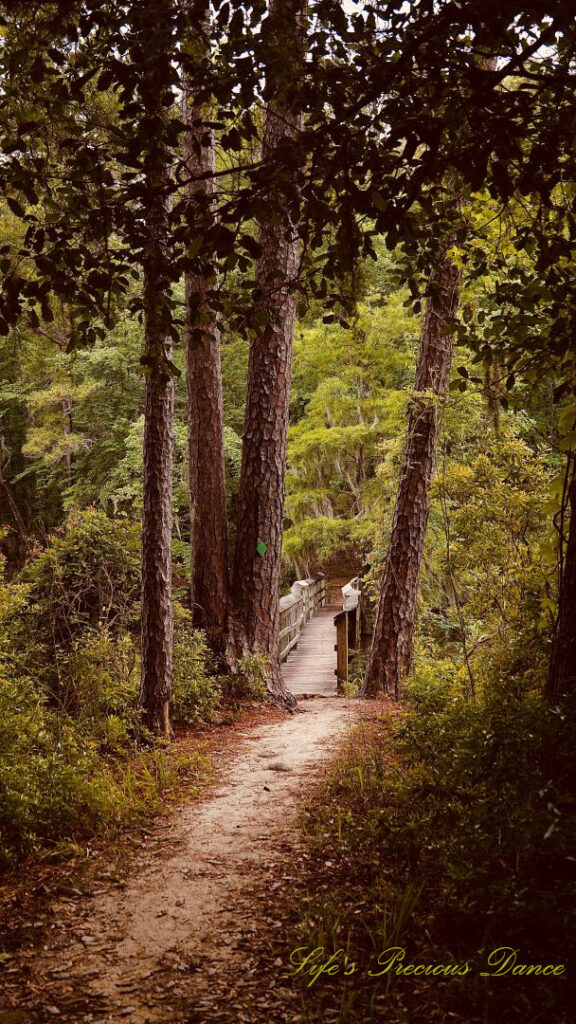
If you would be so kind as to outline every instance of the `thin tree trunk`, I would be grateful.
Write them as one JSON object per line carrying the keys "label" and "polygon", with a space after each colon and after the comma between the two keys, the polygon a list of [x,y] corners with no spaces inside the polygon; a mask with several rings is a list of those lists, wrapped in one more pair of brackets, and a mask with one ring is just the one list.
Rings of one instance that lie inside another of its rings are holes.
{"label": "thin tree trunk", "polygon": [[576,690],[576,469],[574,459],[572,456],[568,468],[568,498],[570,513],[567,542],[563,560],[560,586],[557,627],[553,647],[546,690],[546,694],[549,700],[554,702],[573,695]]}
{"label": "thin tree trunk", "polygon": [[[72,405],[72,398],[66,397],[61,400],[61,406],[64,418],[64,434],[68,436],[72,434],[73,430]],[[65,463],[68,486],[70,486],[72,479],[72,455],[70,450],[67,450],[65,456]]]}
{"label": "thin tree trunk", "polygon": [[268,690],[275,700],[290,707],[295,701],[283,685],[278,654],[279,594],[285,487],[286,446],[289,411],[292,347],[296,302],[294,286],[298,275],[299,253],[298,230],[299,202],[299,166],[290,165],[291,145],[303,121],[294,102],[294,87],[300,77],[303,63],[304,9],[301,0],[277,0],[271,5],[268,28],[277,50],[282,47],[284,60],[277,53],[273,71],[267,77],[267,88],[270,99],[266,114],[262,156],[265,165],[276,172],[268,198],[269,218],[261,218],[259,240],[261,251],[256,270],[257,301],[254,320],[259,326],[250,347],[247,397],[238,501],[237,532],[233,581],[233,620],[230,627],[234,661],[250,653],[260,653],[266,658]]}
{"label": "thin tree trunk", "polygon": [[169,704],[172,686],[172,653],[173,631],[171,541],[172,527],[172,465],[174,388],[170,369],[172,349],[171,333],[172,325],[170,276],[168,270],[170,263],[170,153],[164,141],[169,99],[158,83],[168,80],[172,3],[160,4],[146,3],[136,9],[134,20],[138,39],[149,56],[140,87],[150,123],[150,142],[144,160],[148,196],[143,261],[144,280],[143,293],[145,337],[142,361],[146,374],[143,493],[141,623],[142,653],[140,698],[146,724],[152,731],[170,737]]}
{"label": "thin tree trunk", "polygon": [[[194,624],[205,631],[209,645],[219,655],[224,654],[228,601],[228,571],[227,520],[223,431],[223,404],[219,329],[211,294],[216,284],[213,264],[199,256],[197,269],[186,271],[186,326],[189,480],[191,504],[191,599]],[[185,83],[184,120],[187,125],[185,158],[188,175],[195,179],[186,186],[197,233],[204,232],[214,225],[215,159],[213,131],[204,125],[202,112],[194,106],[189,83]]]}
{"label": "thin tree trunk", "polygon": [[499,379],[504,372],[502,363],[496,356],[492,362],[486,362],[484,368],[484,383],[483,390],[486,401],[489,420],[495,436],[499,438],[500,432],[500,404],[501,390]]}
{"label": "thin tree trunk", "polygon": [[[169,704],[172,688],[172,657],[173,629],[171,544],[172,528],[172,470],[174,389],[172,378],[147,379],[145,407],[142,549],[141,630],[142,660],[140,700],[144,711],[146,723],[151,730],[169,737]],[[150,272],[146,277],[144,293],[146,305],[146,351],[157,337],[154,311],[157,277]],[[164,352],[170,358],[170,337],[163,336]]]}
{"label": "thin tree trunk", "polygon": [[446,322],[455,316],[458,300],[459,271],[446,255],[450,244],[445,242],[438,256],[437,265],[430,278],[429,297],[421,337],[421,345],[415,385],[415,393],[410,405],[406,444],[390,539],[381,583],[380,596],[366,675],[361,693],[365,697],[374,697],[383,692],[398,695],[402,679],[408,675],[412,666],[414,630],[421,566],[430,506],[430,487],[434,470],[442,417],[442,407],[448,385],[454,338],[444,333]]}

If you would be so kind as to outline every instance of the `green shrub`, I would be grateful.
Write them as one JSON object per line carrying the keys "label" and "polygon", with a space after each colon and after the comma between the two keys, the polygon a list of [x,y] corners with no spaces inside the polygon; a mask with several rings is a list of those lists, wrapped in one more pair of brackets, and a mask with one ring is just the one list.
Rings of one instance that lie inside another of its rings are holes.
{"label": "green shrub", "polygon": [[102,762],[98,759],[96,750],[71,723],[57,716],[35,690],[31,682],[22,678],[14,683],[2,673],[0,677],[0,746],[2,750],[0,761],[0,866],[6,866],[50,841],[56,840],[65,835],[70,837],[79,836],[116,818],[121,804],[118,788]]}
{"label": "green shrub", "polygon": [[[174,775],[189,774],[189,765],[168,766],[142,726],[138,698],[139,683],[138,624],[139,565],[137,529],[124,521],[112,521],[100,512],[72,513],[61,530],[51,538],[48,547],[30,560],[17,583],[0,585],[0,867],[13,864],[26,855],[47,848],[53,851],[118,825],[123,819],[160,810],[162,793],[174,786]],[[216,719],[220,692],[209,676],[210,662],[203,634],[192,629],[190,614],[175,603],[174,719],[189,723]],[[193,772],[195,777],[204,771],[200,758]]]}
{"label": "green shrub", "polygon": [[174,656],[173,695],[171,705],[172,718],[176,721],[188,724],[217,721],[221,696],[220,689],[214,677],[210,675],[213,666],[203,633],[193,628],[191,613],[176,601],[174,607]]}
{"label": "green shrub", "polygon": [[57,642],[66,643],[83,627],[105,624],[114,630],[135,623],[135,606],[140,594],[139,529],[124,519],[113,520],[94,508],[82,511],[72,511],[61,529],[51,537],[48,546],[29,563],[21,574],[21,579],[29,585],[29,598],[40,624],[48,616],[51,631]]}
{"label": "green shrub", "polygon": [[237,671],[223,678],[222,682],[224,694],[227,698],[233,701],[242,701],[265,700],[267,693],[267,686],[266,682],[268,670],[268,662],[264,655],[255,653],[247,655],[240,660]]}
{"label": "green shrub", "polygon": [[91,736],[104,750],[117,751],[131,743],[142,733],[141,715],[138,703],[137,649],[133,637],[128,634],[113,635],[109,626],[102,626],[92,629],[87,627],[73,643],[72,648],[61,655],[59,666],[60,675],[65,681],[66,693],[74,693],[74,717],[80,729]]}
{"label": "green shrub", "polygon": [[[123,520],[113,520],[92,508],[82,512],[72,511],[60,531],[52,536],[47,547],[29,562],[20,576],[27,589],[26,607],[23,614],[28,633],[37,639],[33,650],[25,643],[21,645],[22,656],[27,656],[26,671],[47,687],[56,706],[65,712],[82,715],[83,683],[78,677],[83,651],[87,652],[94,643],[108,643],[109,652],[111,639],[137,632],[140,578],[139,559],[139,538],[137,528]],[[95,652],[93,661],[103,662]],[[86,652],[84,660],[91,660]]]}

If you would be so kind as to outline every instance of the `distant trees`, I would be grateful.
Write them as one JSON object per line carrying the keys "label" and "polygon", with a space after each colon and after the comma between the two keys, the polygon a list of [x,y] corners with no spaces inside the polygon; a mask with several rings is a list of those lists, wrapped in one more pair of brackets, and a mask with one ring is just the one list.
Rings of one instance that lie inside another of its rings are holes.
{"label": "distant trees", "polygon": [[301,318],[295,335],[291,419],[288,444],[287,492],[284,540],[284,556],[300,577],[308,575],[328,555],[349,545],[365,550],[372,540],[375,520],[380,518],[375,506],[386,503],[389,489],[395,484],[388,472],[385,480],[375,475],[385,446],[390,446],[404,426],[407,391],[413,379],[414,366],[413,351],[420,327],[418,318],[405,305],[408,291],[393,284],[393,261],[379,245],[378,261],[363,264],[358,304],[347,328],[338,323],[324,324],[321,306]]}

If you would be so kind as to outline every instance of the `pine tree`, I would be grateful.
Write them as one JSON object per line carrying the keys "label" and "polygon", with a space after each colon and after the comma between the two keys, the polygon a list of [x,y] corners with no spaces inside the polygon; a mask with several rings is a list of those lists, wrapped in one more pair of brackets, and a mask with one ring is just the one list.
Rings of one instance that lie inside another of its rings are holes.
{"label": "pine tree", "polygon": [[[194,624],[204,630],[211,648],[220,656],[224,651],[228,601],[227,520],[223,430],[223,409],[220,334],[212,295],[216,284],[216,272],[211,258],[198,256],[195,268],[186,272],[186,332],[190,500],[191,504],[191,599]],[[215,222],[215,154],[213,129],[206,122],[206,112],[194,104],[193,85],[189,76],[185,76],[184,121],[187,127],[185,138],[185,165],[188,176],[187,191],[189,218],[199,244]],[[190,45],[197,51],[207,50],[207,23],[205,17]]]}
{"label": "pine tree", "polygon": [[171,156],[167,143],[167,128],[173,96],[170,88],[174,7],[170,0],[159,3],[144,3],[134,9],[134,59],[145,52],[146,60],[139,82],[140,97],[147,116],[140,121],[146,190],[143,203],[145,215],[143,246],[143,306],[145,329],[143,364],[146,374],[142,535],[142,570],[141,617],[142,661],[140,698],[147,725],[154,731],[169,736],[169,703],[172,685],[172,650],[173,630],[171,542],[172,520],[172,460],[174,387],[171,373],[172,337],[171,283],[168,271],[171,240],[169,201]]}
{"label": "pine tree", "polygon": [[293,337],[299,257],[298,234],[300,194],[297,140],[302,121],[299,105],[298,85],[303,69],[304,15],[301,0],[274,0],[263,32],[268,49],[267,74],[267,106],[262,154],[263,165],[269,178],[266,212],[260,216],[259,242],[261,250],[256,269],[255,333],[250,348],[242,463],[238,500],[238,524],[233,578],[231,640],[235,660],[254,650],[264,655],[268,663],[268,687],[275,698],[291,707],[294,702],[283,686],[278,657],[279,589],[285,486],[285,469]]}
{"label": "pine tree", "polygon": [[360,694],[365,697],[376,697],[381,691],[398,696],[401,682],[411,672],[414,630],[421,566],[430,507],[430,491],[442,418],[442,408],[448,384],[452,360],[453,338],[446,330],[446,325],[455,316],[459,294],[459,271],[448,254],[452,241],[445,240],[438,254],[437,263],[430,277],[428,302],[421,335],[420,350],[414,393],[410,406],[406,440],[390,538],[382,577],[378,607],[365,679]]}

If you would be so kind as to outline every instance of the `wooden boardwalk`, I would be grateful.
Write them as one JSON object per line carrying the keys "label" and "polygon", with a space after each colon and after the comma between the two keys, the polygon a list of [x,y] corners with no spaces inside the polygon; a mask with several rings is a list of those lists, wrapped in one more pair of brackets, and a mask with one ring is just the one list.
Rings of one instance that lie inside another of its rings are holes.
{"label": "wooden boardwalk", "polygon": [[333,622],[334,616],[343,609],[341,605],[326,605],[303,627],[297,648],[292,650],[282,668],[283,677],[287,689],[295,695],[333,695],[337,693],[335,672],[336,666],[336,630]]}

